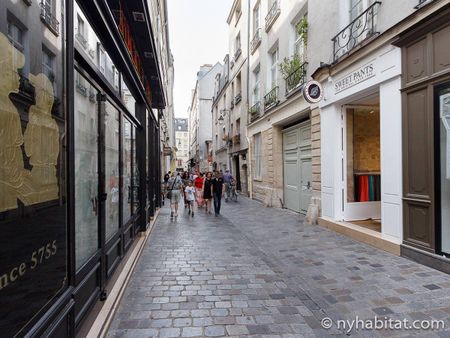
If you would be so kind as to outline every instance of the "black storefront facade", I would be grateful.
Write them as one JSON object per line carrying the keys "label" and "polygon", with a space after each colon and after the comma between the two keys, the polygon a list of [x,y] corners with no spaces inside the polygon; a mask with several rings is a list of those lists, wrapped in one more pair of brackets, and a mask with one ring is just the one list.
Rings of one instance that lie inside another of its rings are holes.
{"label": "black storefront facade", "polygon": [[[403,242],[401,248],[402,255],[450,274],[450,3],[445,5],[419,20],[408,29],[399,34],[394,44],[402,49],[402,90],[403,186]],[[422,1],[424,10],[440,3]]]}
{"label": "black storefront facade", "polygon": [[147,0],[103,0],[81,1],[64,0],[20,1],[5,0],[0,5],[0,252],[0,335],[7,337],[38,336],[73,337],[83,324],[94,305],[107,298],[111,280],[139,232],[145,231],[160,204],[160,153],[159,118],[165,103],[161,71],[157,58]]}

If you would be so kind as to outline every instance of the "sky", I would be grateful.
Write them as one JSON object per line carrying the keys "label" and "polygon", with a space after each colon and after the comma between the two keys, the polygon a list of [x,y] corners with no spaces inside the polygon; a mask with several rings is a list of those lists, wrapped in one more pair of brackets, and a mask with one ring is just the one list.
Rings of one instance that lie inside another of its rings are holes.
{"label": "sky", "polygon": [[227,16],[231,8],[232,0],[167,0],[168,5],[169,27],[169,35],[171,50],[174,57],[174,67],[175,71],[174,80],[174,101],[175,117],[188,117],[187,111],[189,106],[191,95],[191,91],[195,86],[196,78],[196,74],[202,64],[214,64],[219,61],[222,62],[228,50],[228,27],[226,22]]}

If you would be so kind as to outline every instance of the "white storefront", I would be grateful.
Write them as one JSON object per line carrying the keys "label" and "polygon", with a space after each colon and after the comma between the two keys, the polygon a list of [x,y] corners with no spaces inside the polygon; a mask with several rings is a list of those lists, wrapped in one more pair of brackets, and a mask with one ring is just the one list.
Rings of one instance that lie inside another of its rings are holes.
{"label": "white storefront", "polygon": [[399,245],[402,240],[402,158],[401,69],[401,49],[387,44],[344,69],[332,74],[324,83],[324,99],[320,102],[321,116],[321,174],[322,220],[351,225],[354,229],[360,227],[379,238]]}

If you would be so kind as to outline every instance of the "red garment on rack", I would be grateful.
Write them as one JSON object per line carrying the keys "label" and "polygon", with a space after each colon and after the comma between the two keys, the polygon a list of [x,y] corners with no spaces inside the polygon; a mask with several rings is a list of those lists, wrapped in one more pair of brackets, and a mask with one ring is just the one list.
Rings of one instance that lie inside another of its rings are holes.
{"label": "red garment on rack", "polygon": [[369,201],[369,191],[368,176],[366,175],[363,175],[359,176],[359,198],[360,196],[359,202],[365,202]]}

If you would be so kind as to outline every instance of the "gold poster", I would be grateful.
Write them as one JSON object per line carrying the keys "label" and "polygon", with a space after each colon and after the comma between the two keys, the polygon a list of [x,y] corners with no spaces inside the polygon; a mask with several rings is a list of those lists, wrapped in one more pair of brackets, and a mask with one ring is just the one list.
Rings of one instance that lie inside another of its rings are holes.
{"label": "gold poster", "polygon": [[[17,200],[21,201],[26,206],[57,199],[59,194],[56,165],[59,154],[59,130],[56,122],[52,117],[51,112],[54,100],[52,83],[47,76],[41,73],[36,75],[30,74],[30,81],[35,89],[35,104],[31,106],[28,113],[29,119],[23,135],[19,111],[10,99],[10,94],[19,92],[20,79],[19,70],[25,63],[24,55],[13,46],[4,34],[0,33],[0,170],[0,212],[18,208]],[[33,169],[30,170],[25,169],[22,145]]]}

